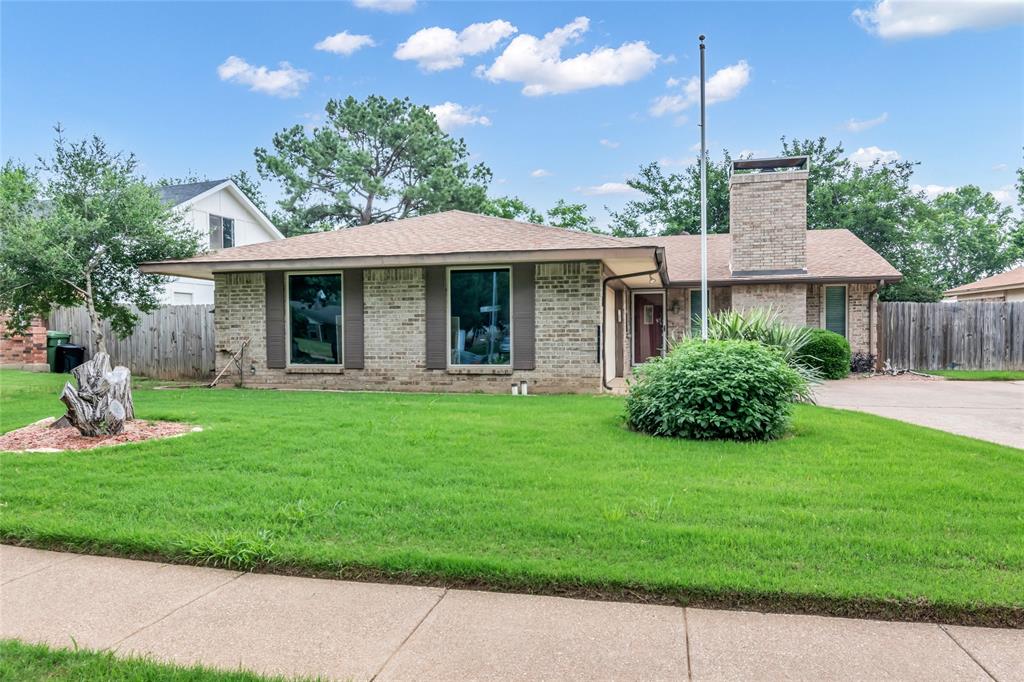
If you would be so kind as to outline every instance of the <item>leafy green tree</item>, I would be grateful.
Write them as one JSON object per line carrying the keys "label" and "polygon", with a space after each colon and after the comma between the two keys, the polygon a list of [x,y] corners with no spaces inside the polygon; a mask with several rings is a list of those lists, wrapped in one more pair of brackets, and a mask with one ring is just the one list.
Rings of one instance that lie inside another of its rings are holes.
{"label": "leafy green tree", "polygon": [[30,219],[34,211],[39,210],[37,201],[39,189],[38,180],[33,170],[22,164],[9,160],[0,169],[0,226],[7,226]]}
{"label": "leafy green tree", "polygon": [[548,215],[551,225],[577,231],[596,233],[602,233],[601,228],[597,225],[594,217],[587,214],[587,205],[580,203],[568,203],[563,199],[559,199],[555,206],[548,211]]}
{"label": "leafy green tree", "polygon": [[[618,236],[700,234],[700,165],[696,161],[679,172],[665,172],[658,161],[641,167],[636,177],[627,179],[627,184],[642,194],[641,198],[629,201],[621,211],[610,211],[612,233]],[[731,159],[727,150],[721,163],[708,159],[707,170],[708,212],[708,233],[726,233],[729,228],[729,190],[728,181]]]}
{"label": "leafy green tree", "polygon": [[[157,308],[157,297],[166,278],[139,272],[141,262],[189,257],[197,252],[198,238],[183,221],[162,203],[154,189],[138,174],[135,156],[111,152],[98,136],[81,142],[68,142],[58,125],[52,160],[41,160],[39,170],[46,180],[31,199],[26,197],[25,172],[9,164],[4,166],[0,212],[17,214],[18,220],[4,221],[0,238],[0,310],[9,315],[8,332],[23,333],[35,316],[46,317],[54,307],[84,305],[91,320],[90,346],[95,353],[106,349],[101,321],[108,320],[116,334],[128,335],[138,320],[133,305],[145,312]],[[18,209],[18,202],[34,208]]]}
{"label": "leafy green tree", "polygon": [[1008,270],[1021,256],[1021,252],[1013,242],[1014,224],[1011,208],[1003,205],[991,194],[973,185],[966,185],[938,196],[932,203],[931,210],[921,226],[922,248],[930,271],[934,273],[935,283],[941,291],[972,282]]}
{"label": "leafy green tree", "polygon": [[453,208],[479,212],[487,203],[486,191],[492,174],[484,164],[468,165],[469,154],[463,139],[455,139],[441,130],[434,115],[426,107],[413,104],[409,99],[389,99],[373,95],[360,102],[352,97],[327,101],[325,124],[308,132],[299,124],[274,135],[271,150],[256,148],[257,168],[262,178],[279,181],[285,196],[279,203],[288,221],[286,226],[293,232],[327,230],[394,220]]}
{"label": "leafy green tree", "polygon": [[484,214],[509,219],[539,224],[544,223],[544,215],[528,205],[517,196],[505,196],[487,200],[482,207],[480,212]]}

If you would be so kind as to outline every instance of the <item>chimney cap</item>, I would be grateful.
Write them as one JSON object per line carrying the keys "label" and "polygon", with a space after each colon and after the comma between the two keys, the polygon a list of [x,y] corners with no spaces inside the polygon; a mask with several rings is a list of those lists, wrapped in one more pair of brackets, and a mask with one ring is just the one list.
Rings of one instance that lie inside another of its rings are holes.
{"label": "chimney cap", "polygon": [[732,162],[732,168],[733,172],[741,171],[758,172],[773,172],[785,170],[809,170],[809,156],[793,156],[791,157],[779,157],[755,159],[748,159],[736,160]]}

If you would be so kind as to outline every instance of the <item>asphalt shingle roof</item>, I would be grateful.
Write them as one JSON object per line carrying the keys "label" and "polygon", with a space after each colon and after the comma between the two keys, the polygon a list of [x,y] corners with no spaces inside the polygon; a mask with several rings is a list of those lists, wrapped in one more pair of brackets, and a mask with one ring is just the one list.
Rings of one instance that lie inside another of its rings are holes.
{"label": "asphalt shingle roof", "polygon": [[1024,266],[1017,268],[948,290],[946,294],[956,294],[1007,287],[1017,287],[1024,286]]}
{"label": "asphalt shingle roof", "polygon": [[227,181],[226,179],[155,187],[161,199],[166,203],[176,206],[181,204]]}
{"label": "asphalt shingle roof", "polygon": [[[847,229],[828,229],[824,230],[808,230],[806,247],[807,271],[805,275],[789,275],[757,276],[757,280],[776,279],[791,281],[829,279],[883,279],[894,281],[901,277],[900,273],[879,254]],[[674,283],[691,283],[700,281],[700,235],[679,235],[662,237],[643,237],[623,240],[632,243],[661,246],[665,247],[669,280]],[[715,282],[740,282],[747,278],[733,276],[730,267],[732,238],[730,234],[708,235],[708,279]]]}

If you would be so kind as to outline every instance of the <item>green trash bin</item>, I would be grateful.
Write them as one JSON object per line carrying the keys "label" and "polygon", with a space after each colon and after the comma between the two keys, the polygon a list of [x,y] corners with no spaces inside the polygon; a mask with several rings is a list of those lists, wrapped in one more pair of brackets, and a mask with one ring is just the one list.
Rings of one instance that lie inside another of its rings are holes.
{"label": "green trash bin", "polygon": [[55,355],[57,346],[69,342],[71,338],[71,334],[66,332],[56,331],[47,331],[47,360],[51,372],[57,372]]}

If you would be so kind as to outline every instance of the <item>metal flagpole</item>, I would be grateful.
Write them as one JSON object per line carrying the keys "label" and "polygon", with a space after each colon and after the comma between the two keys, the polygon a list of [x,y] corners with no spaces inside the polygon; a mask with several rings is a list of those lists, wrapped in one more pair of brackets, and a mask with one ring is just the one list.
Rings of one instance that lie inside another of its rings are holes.
{"label": "metal flagpole", "polygon": [[700,138],[700,191],[701,195],[700,204],[701,238],[700,242],[701,256],[701,310],[700,315],[702,340],[707,342],[708,334],[707,316],[708,312],[707,237],[707,190],[706,167],[707,160],[706,139],[705,84],[705,35],[700,35]]}

